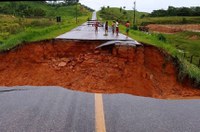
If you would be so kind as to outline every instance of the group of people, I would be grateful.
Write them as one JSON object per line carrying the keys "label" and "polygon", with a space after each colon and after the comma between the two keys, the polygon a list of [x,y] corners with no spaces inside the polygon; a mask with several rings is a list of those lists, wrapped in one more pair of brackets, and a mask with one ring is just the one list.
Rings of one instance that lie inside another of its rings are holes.
{"label": "group of people", "polygon": [[[119,34],[119,24],[118,20],[114,21],[112,23],[112,32],[114,36],[115,32],[117,37]],[[128,38],[130,27],[130,23],[128,20],[125,25],[126,27],[126,37]],[[106,21],[104,25],[105,30],[105,34],[103,35],[107,36],[108,34],[108,21]],[[95,31],[97,34],[98,30],[99,23],[97,20],[95,23]]]}

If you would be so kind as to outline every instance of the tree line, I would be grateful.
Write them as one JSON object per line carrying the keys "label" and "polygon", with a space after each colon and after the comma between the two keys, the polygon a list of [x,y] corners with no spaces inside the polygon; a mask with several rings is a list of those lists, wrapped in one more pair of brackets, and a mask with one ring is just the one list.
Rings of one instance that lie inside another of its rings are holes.
{"label": "tree line", "polygon": [[169,6],[167,10],[162,9],[156,10],[153,11],[153,12],[148,15],[152,17],[156,17],[171,16],[200,16],[200,7],[196,6],[198,7],[182,7],[176,8],[178,7]]}
{"label": "tree line", "polygon": [[58,4],[63,5],[73,5],[79,2],[79,0],[52,0],[48,1],[44,1],[44,2],[49,3],[55,4],[56,5],[60,5]]}
{"label": "tree line", "polygon": [[24,1],[18,2],[2,2],[0,6],[0,13],[3,14],[10,14],[15,16],[28,17],[42,17],[46,16],[48,12],[46,8],[34,6],[34,3],[37,3],[49,6],[56,7],[64,6],[73,5],[79,2],[79,0],[66,0],[62,1],[62,2],[58,0],[50,1],[53,3],[51,3],[47,1],[32,1],[30,2],[26,1],[22,2]]}

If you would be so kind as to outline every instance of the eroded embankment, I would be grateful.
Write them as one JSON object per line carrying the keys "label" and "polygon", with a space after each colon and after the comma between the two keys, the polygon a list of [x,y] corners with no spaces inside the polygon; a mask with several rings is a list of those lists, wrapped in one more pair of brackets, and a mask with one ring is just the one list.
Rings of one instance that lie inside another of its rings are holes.
{"label": "eroded embankment", "polygon": [[125,93],[143,96],[162,98],[176,98],[200,96],[200,90],[192,88],[188,85],[179,83],[177,80],[177,73],[171,57],[162,51],[152,46],[146,45],[137,48],[129,47],[114,47],[112,53],[106,49],[102,50],[94,50],[96,46],[103,42],[70,41],[58,40],[53,41],[49,40],[50,41],[35,42],[28,44],[22,46],[7,52],[0,53],[0,86],[21,86],[25,85],[42,86],[60,86],[71,89],[90,92],[111,93]]}

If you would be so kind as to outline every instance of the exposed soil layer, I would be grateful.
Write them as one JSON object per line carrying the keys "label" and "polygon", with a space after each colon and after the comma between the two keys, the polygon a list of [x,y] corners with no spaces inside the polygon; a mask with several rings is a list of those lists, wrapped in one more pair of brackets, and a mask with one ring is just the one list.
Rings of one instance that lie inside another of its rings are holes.
{"label": "exposed soil layer", "polygon": [[21,86],[25,85],[40,86],[60,86],[75,90],[99,93],[125,93],[142,96],[160,98],[177,98],[196,97],[200,97],[200,90],[192,88],[189,84],[182,84],[177,81],[177,72],[173,62],[173,58],[156,47],[145,45],[137,48],[120,46],[121,47],[113,47],[112,52],[109,48],[96,50],[94,48],[103,42],[70,41],[58,40],[50,40],[46,41],[29,43],[9,51],[0,53],[0,86]]}
{"label": "exposed soil layer", "polygon": [[151,24],[147,26],[149,29],[149,31],[152,31],[164,33],[175,33],[185,31],[191,31],[200,32],[200,24],[192,24],[176,25],[169,25],[155,24]]}

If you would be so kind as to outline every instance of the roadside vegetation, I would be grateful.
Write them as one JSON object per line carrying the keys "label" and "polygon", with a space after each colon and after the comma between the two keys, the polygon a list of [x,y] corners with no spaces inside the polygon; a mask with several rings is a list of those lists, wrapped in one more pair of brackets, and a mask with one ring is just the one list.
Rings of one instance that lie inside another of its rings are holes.
{"label": "roadside vegetation", "polygon": [[141,17],[136,20],[137,24],[138,25],[145,26],[149,24],[200,24],[200,16],[174,16],[158,17],[143,16]]}
{"label": "roadside vegetation", "polygon": [[[0,50],[8,50],[24,42],[39,41],[39,40],[55,38],[57,36],[68,31],[81,24],[87,20],[87,18],[91,16],[91,10],[85,6],[78,4],[77,7],[77,14],[78,20],[76,24],[76,4],[65,5],[67,4],[49,4],[45,2],[28,2],[22,1],[24,2],[1,2],[0,9]],[[57,22],[57,17],[61,17],[61,22]]]}
{"label": "roadside vegetation", "polygon": [[177,7],[169,6],[167,10],[162,9],[156,10],[154,10],[151,14],[150,12],[149,16],[156,17],[171,16],[200,16],[200,7],[196,6],[198,7]]}
{"label": "roadside vegetation", "polygon": [[[200,24],[200,15],[195,15],[196,14],[200,13],[199,7],[194,8],[197,10],[194,14],[194,15],[188,15],[187,17],[187,14],[183,15],[178,15],[174,14],[164,16],[160,15],[154,15],[154,13],[140,12],[136,11],[136,25],[142,25],[142,26],[150,24]],[[121,8],[112,7],[106,6],[108,7],[102,7],[98,14],[99,17],[104,19],[105,20],[117,20],[117,19],[124,23],[124,22],[128,20],[131,22],[133,22],[134,12],[133,10],[126,10],[126,7],[119,7]],[[174,10],[176,9],[174,6],[173,8],[175,8]],[[173,7],[169,7],[170,8],[172,8]],[[155,12],[157,11],[156,9]],[[158,12],[160,11],[159,9]],[[170,12],[169,10],[168,12]]]}
{"label": "roadside vegetation", "polygon": [[[130,30],[129,35],[132,38],[142,43],[153,45],[155,46],[163,49],[173,56],[177,60],[175,61],[177,68],[178,66],[179,72],[178,77],[179,81],[183,81],[189,77],[192,81],[194,86],[200,88],[200,70],[199,66],[200,52],[200,33],[198,32],[194,32],[186,31],[172,34],[168,34],[153,32],[143,32],[138,30],[139,25],[140,26],[145,26],[149,24],[189,24],[200,23],[200,16],[178,16],[156,17],[149,16],[151,15],[147,13],[136,12],[136,20],[137,20],[134,26],[133,27],[132,21],[133,23],[133,11],[129,11],[125,10],[125,9],[120,12],[121,8],[107,8],[103,7],[98,13],[99,18],[103,20],[103,21],[107,20],[111,23],[112,20],[119,20],[121,25],[120,26],[120,32],[125,34],[125,28],[124,23],[128,20],[131,22],[132,26],[132,30]],[[191,59],[191,55],[193,60],[190,64]],[[121,16],[124,15],[123,17]],[[113,17],[108,17],[111,16]]]}

